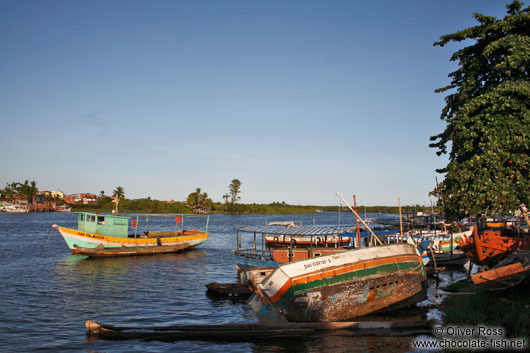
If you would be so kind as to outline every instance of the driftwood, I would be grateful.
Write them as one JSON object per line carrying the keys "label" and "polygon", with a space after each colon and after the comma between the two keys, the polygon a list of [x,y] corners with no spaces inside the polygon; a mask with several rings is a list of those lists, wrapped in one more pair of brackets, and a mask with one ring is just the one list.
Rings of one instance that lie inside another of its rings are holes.
{"label": "driftwood", "polygon": [[477,293],[475,292],[450,292],[442,293],[438,292],[434,295],[437,297],[443,296],[446,295],[474,295]]}
{"label": "driftwood", "polygon": [[116,326],[97,323],[89,320],[85,324],[88,334],[107,339],[140,339],[163,340],[244,341],[267,340],[272,338],[293,337],[302,337],[310,334],[313,335],[318,332],[322,334],[330,333],[343,336],[379,336],[383,335],[404,336],[411,336],[421,334],[431,334],[432,321],[398,321],[376,322],[329,322],[325,323],[317,322],[272,324],[259,323],[245,324],[199,325],[188,325],[141,327]]}

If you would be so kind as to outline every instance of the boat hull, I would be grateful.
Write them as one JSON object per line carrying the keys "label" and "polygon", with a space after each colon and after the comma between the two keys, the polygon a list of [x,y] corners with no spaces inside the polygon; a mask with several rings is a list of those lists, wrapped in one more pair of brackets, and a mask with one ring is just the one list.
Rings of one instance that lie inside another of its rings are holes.
{"label": "boat hull", "polygon": [[286,318],[290,321],[320,321],[324,322],[341,321],[377,312],[397,309],[411,305],[427,298],[425,294],[422,295],[422,283],[425,278],[418,274],[404,274],[398,275],[390,274],[381,276],[376,276],[346,283],[316,288],[312,290],[296,293],[293,300],[286,306],[287,312]]}
{"label": "boat hull", "polygon": [[525,250],[530,250],[530,239],[527,232],[522,232],[518,233],[514,230],[508,228],[498,229],[486,229],[479,232],[477,227],[474,225],[473,234],[469,237],[462,237],[460,240],[460,249],[463,251],[470,261],[478,265],[493,267],[504,259],[518,249]]}
{"label": "boat hull", "polygon": [[[468,261],[467,255],[460,251],[456,251],[452,254],[448,253],[435,253],[434,255],[437,266],[461,266],[465,265]],[[434,266],[434,260],[428,263]]]}
{"label": "boat hull", "polygon": [[256,285],[254,297],[250,301],[251,306],[260,318],[267,319],[271,317],[270,312],[280,313],[289,321],[342,321],[376,312],[395,309],[411,305],[426,298],[426,275],[424,266],[413,245],[407,244],[395,244],[347,251],[337,254],[282,265],[260,283]]}
{"label": "boat hull", "polygon": [[308,259],[311,257],[315,257],[342,252],[347,250],[343,248],[325,248],[321,247],[309,248],[294,248],[290,251],[288,247],[282,248],[273,248],[264,254],[260,252],[255,252],[242,251],[236,252],[236,267],[239,271],[257,268],[262,268],[275,267],[281,264]]}
{"label": "boat hull", "polygon": [[170,246],[129,247],[111,248],[103,248],[105,247],[97,248],[88,248],[76,247],[77,254],[92,257],[119,257],[128,256],[147,255],[166,254],[179,252],[189,248],[188,242],[180,245]]}
{"label": "boat hull", "polygon": [[503,290],[527,282],[530,278],[530,251],[526,250],[516,250],[515,252],[507,256],[505,260],[490,269],[479,272],[471,276],[471,278],[474,284],[485,289],[494,291],[499,290]]}
{"label": "boat hull", "polygon": [[198,231],[185,231],[176,236],[168,236],[136,238],[129,238],[115,237],[79,231],[54,225],[65,241],[68,247],[73,254],[80,254],[79,248],[92,248],[100,247],[109,248],[132,247],[146,247],[169,246],[174,246],[188,244],[190,248],[200,245],[207,240],[209,233]]}

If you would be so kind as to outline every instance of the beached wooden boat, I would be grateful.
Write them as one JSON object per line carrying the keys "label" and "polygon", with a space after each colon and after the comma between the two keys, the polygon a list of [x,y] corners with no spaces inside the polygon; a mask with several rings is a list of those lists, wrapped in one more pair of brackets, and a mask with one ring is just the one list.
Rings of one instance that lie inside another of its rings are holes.
{"label": "beached wooden boat", "polygon": [[481,271],[471,276],[473,283],[478,286],[490,290],[501,290],[513,287],[529,280],[530,278],[530,251],[526,250],[517,250],[507,256],[504,260],[492,268]]}
{"label": "beached wooden boat", "polygon": [[150,246],[128,247],[124,246],[120,247],[105,247],[101,245],[95,248],[87,248],[74,245],[76,249],[76,254],[92,257],[114,257],[127,256],[150,255],[176,253],[184,250],[190,247],[189,242],[171,246]]}
{"label": "beached wooden boat", "polygon": [[467,237],[462,237],[459,242],[460,248],[465,254],[471,262],[479,265],[493,267],[517,249],[526,250],[530,250],[530,239],[528,231],[505,226],[497,227],[497,224],[491,224],[480,231],[477,226],[473,226],[473,232],[471,236]]}
{"label": "beached wooden boat", "polygon": [[[202,217],[194,215],[173,215],[141,214],[133,216],[120,216],[82,212],[77,212],[78,218],[78,229],[72,229],[53,225],[59,232],[65,241],[72,254],[81,254],[83,250],[87,254],[87,249],[96,249],[91,254],[102,254],[106,252],[110,255],[123,256],[125,250],[117,250],[123,248],[132,248],[138,255],[152,253],[146,250],[158,251],[173,250],[168,247],[186,246],[184,248],[193,248],[205,242],[208,237],[208,216],[206,216],[206,227],[205,231],[196,229],[187,230],[183,228],[184,217]],[[148,230],[148,220],[153,217],[174,217],[176,223],[174,231],[154,232]],[[144,219],[146,226],[146,231],[138,233],[138,225]],[[132,227],[132,233],[129,232],[129,221]],[[181,230],[179,230],[179,224],[181,224]]]}
{"label": "beached wooden boat", "polygon": [[282,318],[291,321],[342,321],[376,312],[391,310],[409,306],[425,299],[427,286],[425,268],[415,246],[410,244],[392,244],[344,251],[339,253],[312,258],[280,265],[259,283],[253,283],[254,293],[248,303],[261,320],[275,320]]}

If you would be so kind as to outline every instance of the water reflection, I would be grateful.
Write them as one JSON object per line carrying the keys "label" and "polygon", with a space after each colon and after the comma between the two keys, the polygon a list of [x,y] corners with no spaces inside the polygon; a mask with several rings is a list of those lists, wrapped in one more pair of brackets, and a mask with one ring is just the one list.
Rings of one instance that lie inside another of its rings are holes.
{"label": "water reflection", "polygon": [[275,339],[268,342],[261,342],[253,344],[252,351],[257,353],[296,352],[336,352],[340,353],[345,352],[407,352],[411,351],[411,346],[412,338],[408,337],[352,337],[352,333],[347,331],[337,331],[332,334],[325,334],[313,336],[312,338],[284,339]]}

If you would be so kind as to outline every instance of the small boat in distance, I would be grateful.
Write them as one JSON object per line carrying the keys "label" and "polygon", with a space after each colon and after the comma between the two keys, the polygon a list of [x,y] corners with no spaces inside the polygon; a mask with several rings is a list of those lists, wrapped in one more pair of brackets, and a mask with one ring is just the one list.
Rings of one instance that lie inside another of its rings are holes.
{"label": "small boat in distance", "polygon": [[27,213],[29,212],[29,208],[28,205],[16,204],[11,204],[4,206],[2,210],[3,212],[12,213]]}
{"label": "small boat in distance", "polygon": [[[133,217],[127,216],[82,212],[77,212],[78,220],[78,229],[65,228],[54,224],[53,228],[57,229],[65,241],[72,254],[79,254],[89,256],[110,256],[143,255],[157,253],[177,252],[187,248],[193,248],[205,242],[208,237],[208,226],[209,216],[152,214],[138,214]],[[149,217],[175,217],[175,230],[160,232],[149,231]],[[205,231],[196,228],[189,230],[184,229],[184,217],[206,217]],[[145,219],[146,231],[138,233],[139,221]],[[132,227],[133,233],[129,232],[129,220]],[[182,228],[178,230],[180,223]]]}

